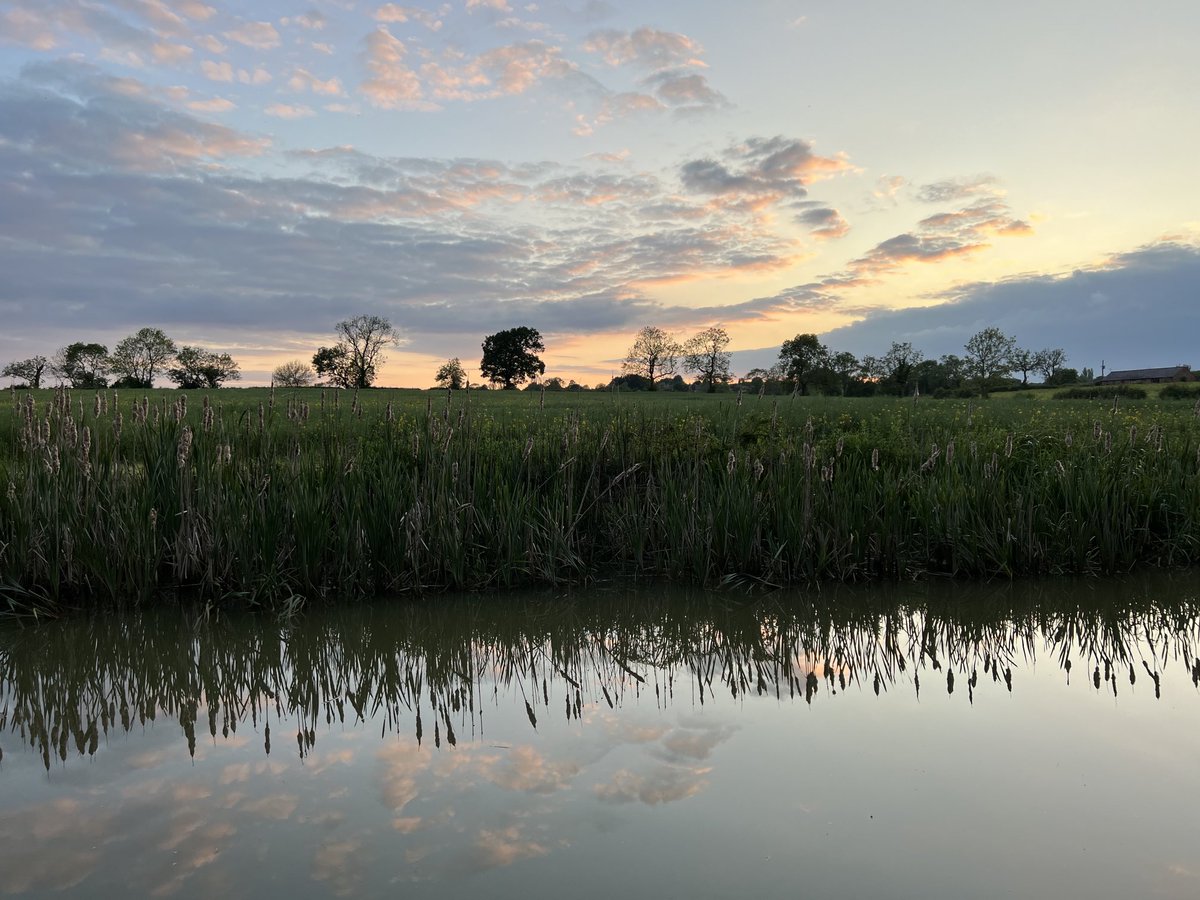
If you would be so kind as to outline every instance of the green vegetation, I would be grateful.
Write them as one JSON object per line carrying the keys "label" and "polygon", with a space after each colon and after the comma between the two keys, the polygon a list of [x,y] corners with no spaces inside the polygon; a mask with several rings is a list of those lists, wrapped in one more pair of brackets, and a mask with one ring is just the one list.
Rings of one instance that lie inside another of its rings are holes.
{"label": "green vegetation", "polygon": [[696,583],[794,584],[823,580],[908,579],[932,573],[974,578],[1052,573],[1113,573],[1139,566],[1200,563],[1200,422],[1188,404],[1122,402],[1115,404],[811,399],[663,393],[637,395],[556,392],[344,392],[309,388],[284,392],[221,390],[190,404],[186,392],[12,392],[0,411],[0,604],[42,610],[171,594],[259,603],[453,589],[582,582],[599,577],[664,576]]}
{"label": "green vegetation", "polygon": [[1074,387],[1055,392],[1053,398],[1059,400],[1106,400],[1117,399],[1140,400],[1146,399],[1147,393],[1144,388],[1120,384],[1111,385]]}

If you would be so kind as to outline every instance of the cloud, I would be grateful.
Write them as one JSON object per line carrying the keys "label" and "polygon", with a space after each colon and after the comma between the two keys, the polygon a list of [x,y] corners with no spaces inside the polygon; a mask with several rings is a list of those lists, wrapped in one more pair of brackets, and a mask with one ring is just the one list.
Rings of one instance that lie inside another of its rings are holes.
{"label": "cloud", "polygon": [[269,22],[244,22],[236,28],[225,32],[223,36],[228,39],[254,49],[265,50],[276,48],[281,45],[281,37],[275,27]]}
{"label": "cloud", "polygon": [[339,96],[344,93],[340,79],[334,77],[326,80],[322,80],[303,68],[295,68],[288,82],[288,87],[295,92],[301,92],[310,91],[314,93],[330,96]]}
{"label": "cloud", "polygon": [[226,52],[227,46],[214,36],[210,35],[201,35],[196,37],[196,43],[202,48],[216,55],[220,55]]}
{"label": "cloud", "polygon": [[965,200],[982,194],[991,195],[998,195],[998,180],[992,175],[978,175],[968,178],[950,179],[923,185],[917,189],[915,196],[918,201],[925,203],[944,203]]}
{"label": "cloud", "polygon": [[850,263],[849,270],[862,274],[877,274],[891,271],[908,262],[932,262],[974,254],[987,248],[991,237],[1028,236],[1034,230],[1028,223],[1012,216],[1009,206],[1000,199],[986,199],[958,210],[934,214],[921,220],[914,231],[897,235],[878,244],[866,254]]}
{"label": "cloud", "polygon": [[850,229],[849,223],[844,219],[838,210],[829,207],[819,206],[813,206],[797,214],[796,221],[809,228],[811,233],[816,237],[824,239],[833,239],[842,237],[848,233]]}
{"label": "cloud", "polygon": [[[363,312],[390,316],[418,336],[458,334],[466,320],[481,333],[524,321],[548,334],[625,330],[652,322],[684,327],[704,315],[732,320],[767,308],[764,302],[733,303],[701,310],[652,302],[646,295],[651,285],[779,269],[795,260],[796,245],[754,217],[701,196],[681,195],[674,180],[596,159],[574,166],[539,163],[512,165],[488,159],[384,158],[341,147],[284,156],[286,177],[228,169],[234,159],[262,154],[269,141],[193,117],[165,102],[138,81],[109,79],[86,67],[62,63],[31,68],[19,82],[0,82],[0,233],[21,234],[20,242],[0,242],[0,270],[5,271],[6,299],[20,316],[70,316],[74,324],[118,337],[150,320],[176,330],[201,327],[233,341],[278,346],[277,309],[285,303],[294,334],[325,332],[349,302]],[[276,115],[305,114],[308,107],[279,103],[270,110]],[[183,95],[173,102],[212,104],[207,111],[218,112],[219,102]]]}
{"label": "cloud", "polygon": [[171,171],[187,164],[260,155],[269,145],[265,139],[247,136],[223,126],[198,120],[152,101],[142,85],[129,79],[111,79],[84,63],[31,64],[23,70],[24,81],[0,86],[0,108],[3,112],[0,135],[61,164],[85,171],[104,166],[147,172]]}
{"label": "cloud", "polygon": [[650,87],[663,105],[679,112],[694,112],[719,108],[729,105],[726,98],[711,87],[703,74],[683,71],[665,71],[654,74],[643,81],[643,85]]}
{"label": "cloud", "polygon": [[245,84],[258,86],[270,82],[272,78],[271,74],[265,69],[261,67],[257,67],[252,70],[242,69],[237,69],[237,79],[240,83]]}
{"label": "cloud", "polygon": [[178,64],[190,59],[194,52],[192,47],[181,44],[166,42],[155,42],[151,48],[151,53],[155,62],[163,64]]}
{"label": "cloud", "polygon": [[483,53],[469,69],[476,72],[485,73],[490,83],[494,84],[499,94],[522,94],[539,81],[549,78],[563,78],[576,71],[575,65],[563,58],[560,50],[541,41],[533,40],[501,47]]}
{"label": "cloud", "polygon": [[617,119],[625,118],[640,113],[650,113],[662,111],[666,108],[661,101],[649,95],[633,92],[608,95],[604,98],[598,111],[592,117],[582,114],[578,115],[573,133],[580,137],[592,134],[598,128],[608,124]]}
{"label": "cloud", "polygon": [[880,353],[893,341],[909,341],[930,356],[961,352],[968,338],[985,327],[994,326],[1016,337],[1019,345],[1033,348],[1060,347],[1066,349],[1070,366],[1099,368],[1102,359],[1110,369],[1200,363],[1194,337],[1200,333],[1200,307],[1195,298],[1195,285],[1200,283],[1200,243],[1169,240],[1115,255],[1101,265],[1056,276],[1028,276],[965,285],[941,295],[942,303],[913,309],[873,312],[860,322],[829,332],[827,344],[858,353]]}
{"label": "cloud", "polygon": [[469,12],[473,12],[477,10],[491,10],[498,12],[506,13],[512,11],[511,6],[504,0],[467,0],[466,8]]}
{"label": "cloud", "polygon": [[597,31],[588,36],[583,46],[586,51],[601,56],[610,67],[630,66],[653,71],[683,66],[701,67],[705,65],[700,58],[704,50],[697,42],[683,34],[642,27],[631,32],[614,30]]}
{"label": "cloud", "polygon": [[206,60],[201,62],[200,67],[202,74],[210,80],[220,82],[232,82],[234,75],[233,66],[229,63],[224,61],[218,62]]}
{"label": "cloud", "polygon": [[644,775],[625,769],[616,772],[609,782],[596,785],[594,792],[596,797],[603,801],[615,803],[641,802],[646,805],[653,806],[676,802],[696,795],[708,785],[704,777],[712,770],[708,768],[676,766],[659,766]]}
{"label": "cloud", "polygon": [[[52,4],[44,0],[8,0],[6,9],[0,15],[0,42],[22,45],[38,51],[48,51],[80,38],[95,41],[101,48],[100,57],[135,67],[144,66],[147,62],[178,63],[192,55],[189,44],[192,34],[188,21],[161,0],[127,0],[116,10],[85,0],[58,0]],[[206,8],[202,4],[188,3],[182,7],[196,19]]]}
{"label": "cloud", "polygon": [[229,111],[236,108],[236,104],[225,98],[216,97],[206,100],[194,100],[187,103],[188,108],[200,112],[219,113]]}
{"label": "cloud", "polygon": [[681,166],[680,175],[684,188],[693,193],[724,198],[753,207],[773,204],[785,200],[799,200],[807,196],[807,186],[815,180],[853,169],[843,156],[825,157],[814,154],[811,145],[802,140],[777,136],[772,138],[751,138],[726,150],[721,159],[705,158],[688,161]]}
{"label": "cloud", "polygon": [[313,9],[297,16],[291,17],[285,17],[280,19],[280,23],[285,26],[294,25],[307,30],[323,30],[327,24],[327,18],[318,10]]}
{"label": "cloud", "polygon": [[525,838],[515,825],[504,829],[481,829],[477,842],[477,848],[481,855],[479,868],[485,869],[507,866],[521,860],[543,856],[551,852],[546,844]]}
{"label": "cloud", "polygon": [[359,87],[372,105],[386,109],[430,109],[435,107],[423,98],[423,91],[419,77],[406,63],[407,46],[381,26],[366,37],[366,64],[370,77]]}
{"label": "cloud", "polygon": [[439,31],[443,26],[443,17],[448,10],[445,6],[436,12],[417,7],[405,6],[394,3],[387,3],[376,10],[374,17],[378,22],[403,24],[411,21],[419,23],[431,31]]}
{"label": "cloud", "polygon": [[296,105],[277,103],[268,106],[264,108],[264,112],[269,116],[286,119],[294,119],[310,117],[315,115],[315,111],[310,107],[300,104]]}

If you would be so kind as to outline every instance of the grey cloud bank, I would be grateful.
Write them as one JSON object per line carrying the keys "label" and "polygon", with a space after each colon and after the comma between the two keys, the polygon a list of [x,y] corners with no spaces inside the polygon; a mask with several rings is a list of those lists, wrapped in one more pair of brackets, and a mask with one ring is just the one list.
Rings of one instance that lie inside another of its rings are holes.
{"label": "grey cloud bank", "polygon": [[1192,244],[1165,242],[1115,256],[1105,267],[1077,271],[1061,277],[1020,277],[994,283],[969,285],[944,297],[947,302],[931,307],[876,312],[859,322],[825,334],[828,345],[860,354],[882,352],[894,341],[908,341],[931,357],[961,352],[968,337],[992,325],[1015,337],[1019,345],[1035,349],[1058,346],[1067,350],[1070,366],[1100,368],[1102,360],[1108,369],[1189,364],[1200,369],[1200,248]]}

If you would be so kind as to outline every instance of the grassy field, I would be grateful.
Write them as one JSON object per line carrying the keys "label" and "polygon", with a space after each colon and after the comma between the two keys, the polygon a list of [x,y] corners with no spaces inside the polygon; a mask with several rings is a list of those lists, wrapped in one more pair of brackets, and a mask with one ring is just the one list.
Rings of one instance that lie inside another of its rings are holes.
{"label": "grassy field", "polygon": [[1200,418],[1191,402],[1043,402],[1011,395],[979,401],[759,397],[752,395],[446,392],[231,389],[214,392],[12,392],[0,410],[0,609],[49,612],[69,607],[186,595],[217,603],[292,604],[321,597],[358,598],[394,593],[572,583],[608,577],[668,577],[692,582],[779,585],[826,580],[901,579],[937,573],[961,578],[1125,571],[1139,565],[1175,566],[1200,562]]}

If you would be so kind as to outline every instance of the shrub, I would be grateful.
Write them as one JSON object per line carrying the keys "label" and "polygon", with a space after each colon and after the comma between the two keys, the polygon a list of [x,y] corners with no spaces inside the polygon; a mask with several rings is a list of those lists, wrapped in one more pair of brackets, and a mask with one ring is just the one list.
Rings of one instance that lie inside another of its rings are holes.
{"label": "shrub", "polygon": [[1161,391],[1159,395],[1161,399],[1187,400],[1200,399],[1200,384],[1183,384],[1173,383],[1165,386]]}
{"label": "shrub", "polygon": [[1147,395],[1146,389],[1124,385],[1105,385],[1103,386],[1075,387],[1059,391],[1053,395],[1053,399],[1059,400],[1074,399],[1145,399]]}

